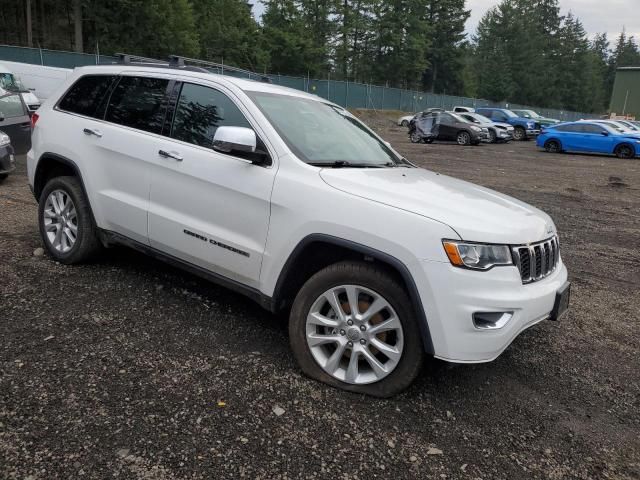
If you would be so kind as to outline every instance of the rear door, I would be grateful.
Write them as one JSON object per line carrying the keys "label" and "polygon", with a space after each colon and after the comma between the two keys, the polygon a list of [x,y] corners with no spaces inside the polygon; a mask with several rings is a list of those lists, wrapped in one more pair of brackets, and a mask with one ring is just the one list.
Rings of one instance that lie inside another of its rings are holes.
{"label": "rear door", "polygon": [[[258,145],[266,146],[260,139],[265,137],[242,104],[233,93],[214,83],[185,79],[185,83],[176,84],[176,104],[170,115],[167,136],[162,143],[155,147],[155,158],[151,184],[149,212],[149,236],[151,246],[185,261],[246,285],[257,287],[269,223],[271,193],[276,171],[276,165],[258,166],[244,158],[212,150],[213,137],[218,127],[227,126],[252,128],[258,136]],[[168,155],[159,154],[160,149]]]}
{"label": "rear door", "polygon": [[25,154],[31,147],[31,123],[27,108],[24,103],[19,93],[12,93],[0,97],[0,129],[10,137],[12,145],[16,154]]}
{"label": "rear door", "polygon": [[129,72],[125,75],[87,75],[80,78],[58,104],[57,109],[69,113],[64,122],[59,122],[60,136],[70,143],[68,154],[71,160],[81,160],[83,179],[89,195],[94,215],[100,228],[121,234],[143,244],[148,244],[148,232],[147,219],[150,183],[150,173],[149,162],[155,160],[166,111],[167,91],[171,82],[170,78],[161,74],[137,75]]}

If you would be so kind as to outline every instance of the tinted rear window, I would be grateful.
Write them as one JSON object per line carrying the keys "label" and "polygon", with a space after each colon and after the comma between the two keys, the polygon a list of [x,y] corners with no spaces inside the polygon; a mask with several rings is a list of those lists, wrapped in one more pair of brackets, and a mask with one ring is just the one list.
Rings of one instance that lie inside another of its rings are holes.
{"label": "tinted rear window", "polygon": [[125,126],[157,134],[161,133],[166,111],[166,93],[169,81],[165,79],[138,77],[122,77],[111,95],[104,120]]}
{"label": "tinted rear window", "polygon": [[103,98],[116,77],[109,75],[90,75],[79,78],[58,104],[58,108],[65,111],[79,114],[91,117],[95,117],[99,106]]}

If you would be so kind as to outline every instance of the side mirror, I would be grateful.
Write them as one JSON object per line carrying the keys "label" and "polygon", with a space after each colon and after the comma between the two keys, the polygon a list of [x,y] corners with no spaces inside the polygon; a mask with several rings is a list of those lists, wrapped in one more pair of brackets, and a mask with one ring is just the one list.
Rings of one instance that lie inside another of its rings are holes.
{"label": "side mirror", "polygon": [[607,131],[603,131],[600,133],[604,136],[609,136],[609,133]]}
{"label": "side mirror", "polygon": [[243,127],[221,126],[216,129],[213,141],[213,149],[224,153],[241,152],[245,152],[252,153],[256,151],[257,139],[255,133],[252,129]]}
{"label": "side mirror", "polygon": [[250,161],[254,164],[259,165],[266,165],[270,164],[270,160],[269,156],[263,149],[258,147],[258,138],[253,130],[245,127],[222,126],[217,128],[213,140],[213,149],[220,152],[231,154]]}

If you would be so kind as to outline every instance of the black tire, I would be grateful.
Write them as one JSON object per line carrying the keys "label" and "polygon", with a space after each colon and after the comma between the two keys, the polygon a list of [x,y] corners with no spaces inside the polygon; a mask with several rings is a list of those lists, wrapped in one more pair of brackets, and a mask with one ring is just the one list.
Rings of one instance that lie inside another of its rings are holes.
{"label": "black tire", "polygon": [[620,144],[615,150],[615,154],[618,158],[625,159],[631,159],[635,158],[636,154],[634,146],[627,144]]}
{"label": "black tire", "polygon": [[562,148],[560,142],[556,140],[547,140],[549,141],[545,142],[544,147],[545,151],[549,153],[560,153],[562,152]]}
{"label": "black tire", "polygon": [[410,121],[405,120],[404,120],[401,122],[401,126],[406,128],[407,126],[408,128],[409,122]]}
{"label": "black tire", "polygon": [[527,136],[526,131],[523,127],[517,126],[514,130],[513,139],[517,141],[523,141],[527,140]]}
{"label": "black tire", "polygon": [[489,143],[496,143],[497,141],[497,136],[495,131],[490,129],[489,132]]}
{"label": "black tire", "polygon": [[[425,356],[420,329],[412,307],[412,303],[404,289],[394,278],[383,270],[365,262],[347,261],[328,266],[311,277],[302,287],[295,298],[290,315],[289,326],[290,343],[293,354],[304,374],[314,379],[343,390],[384,398],[392,396],[407,388],[420,372]],[[402,325],[404,344],[402,355],[393,371],[377,382],[365,384],[352,384],[344,382],[326,373],[316,361],[307,345],[306,332],[306,318],[316,299],[329,289],[341,285],[359,285],[376,292],[385,298],[394,309]]]}
{"label": "black tire", "polygon": [[5,174],[0,174],[0,181],[2,181],[6,179],[7,177],[8,179],[8,174],[4,173]]}
{"label": "black tire", "polygon": [[459,131],[456,137],[456,142],[460,145],[466,146],[472,144],[471,135],[469,132],[462,130],[463,131]]}
{"label": "black tire", "polygon": [[[95,225],[89,203],[84,194],[79,180],[72,176],[62,176],[50,179],[45,186],[40,196],[38,208],[38,218],[40,234],[45,248],[49,255],[60,263],[67,264],[77,264],[88,260],[102,248],[98,235],[98,230]],[[63,253],[56,249],[52,244],[45,231],[44,218],[45,201],[54,190],[60,190],[71,198],[75,207],[77,220],[77,232],[75,242],[69,251]]]}
{"label": "black tire", "polygon": [[413,143],[422,143],[423,141],[423,137],[416,131],[414,131],[410,133],[410,141]]}

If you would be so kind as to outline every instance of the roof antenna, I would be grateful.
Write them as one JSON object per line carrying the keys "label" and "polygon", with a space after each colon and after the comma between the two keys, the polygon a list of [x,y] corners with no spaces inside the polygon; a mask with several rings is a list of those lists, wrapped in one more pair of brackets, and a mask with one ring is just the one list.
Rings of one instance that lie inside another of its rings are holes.
{"label": "roof antenna", "polygon": [[181,68],[185,67],[184,58],[177,55],[170,55],[169,58],[169,66],[175,68]]}

